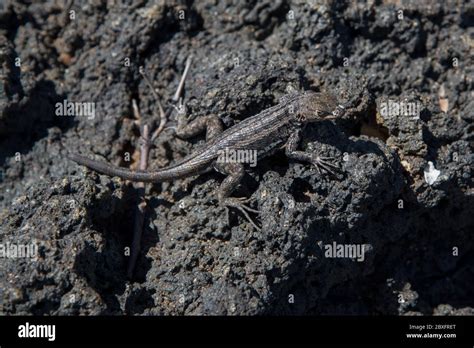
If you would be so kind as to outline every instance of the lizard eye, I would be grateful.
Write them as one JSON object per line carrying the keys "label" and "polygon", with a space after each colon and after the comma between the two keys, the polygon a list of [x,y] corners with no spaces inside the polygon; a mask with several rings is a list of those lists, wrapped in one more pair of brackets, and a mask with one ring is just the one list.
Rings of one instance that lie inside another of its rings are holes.
{"label": "lizard eye", "polygon": [[336,108],[332,113],[332,115],[335,117],[340,117],[343,113],[345,111],[345,107],[343,105],[339,104],[339,106],[338,104]]}

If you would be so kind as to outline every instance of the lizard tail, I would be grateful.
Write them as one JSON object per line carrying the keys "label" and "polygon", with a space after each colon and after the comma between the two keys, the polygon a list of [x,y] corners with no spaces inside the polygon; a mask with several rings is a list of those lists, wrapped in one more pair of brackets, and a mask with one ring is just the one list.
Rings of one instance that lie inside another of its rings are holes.
{"label": "lizard tail", "polygon": [[117,167],[113,166],[108,163],[96,161],[81,155],[73,154],[69,154],[68,158],[77,163],[83,165],[100,173],[111,176],[116,176],[127,180],[141,182],[156,182],[167,181],[177,177],[176,173],[168,173],[166,169],[162,171],[154,172],[135,172],[125,168]]}

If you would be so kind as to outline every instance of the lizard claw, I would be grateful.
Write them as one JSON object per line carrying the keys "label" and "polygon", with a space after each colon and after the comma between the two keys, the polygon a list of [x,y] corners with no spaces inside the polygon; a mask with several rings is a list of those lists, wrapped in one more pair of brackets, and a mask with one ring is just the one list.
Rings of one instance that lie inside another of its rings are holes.
{"label": "lizard claw", "polygon": [[240,197],[239,198],[235,197],[228,197],[222,203],[225,207],[226,205],[227,213],[227,220],[228,218],[228,207],[232,207],[238,209],[252,225],[255,229],[260,230],[261,230],[261,228],[257,226],[255,222],[251,219],[248,213],[249,212],[260,214],[259,210],[254,209],[249,207],[250,206],[245,205],[245,203],[249,202],[250,198]]}
{"label": "lizard claw", "polygon": [[321,175],[323,171],[324,171],[334,176],[338,177],[339,176],[335,173],[341,171],[339,167],[333,163],[332,164],[332,160],[334,160],[334,157],[322,156],[318,155],[320,154],[314,154],[311,162],[315,167],[319,175]]}
{"label": "lizard claw", "polygon": [[249,207],[249,206],[245,205],[245,203],[247,203],[251,200],[250,198],[240,197],[233,197],[228,199],[232,200],[230,202],[230,206],[234,206],[234,208],[237,204],[239,206],[247,211],[255,213],[260,213],[260,211]]}

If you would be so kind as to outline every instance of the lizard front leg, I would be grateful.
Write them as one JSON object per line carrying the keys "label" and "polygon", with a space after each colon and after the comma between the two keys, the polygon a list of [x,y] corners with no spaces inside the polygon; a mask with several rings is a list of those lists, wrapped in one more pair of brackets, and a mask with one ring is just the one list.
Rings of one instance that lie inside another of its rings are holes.
{"label": "lizard front leg", "polygon": [[302,151],[298,151],[297,148],[301,140],[301,130],[297,130],[291,134],[285,146],[285,152],[287,157],[298,160],[312,163],[320,175],[322,170],[323,170],[335,176],[334,170],[340,170],[337,166],[329,161],[335,158],[331,157],[320,156],[319,153],[310,153]]}
{"label": "lizard front leg", "polygon": [[245,173],[244,165],[241,163],[216,163],[215,169],[224,174],[228,175],[223,181],[218,192],[218,199],[220,204],[227,207],[233,207],[239,210],[256,229],[260,231],[260,229],[249,216],[247,212],[259,213],[259,211],[249,207],[244,204],[250,200],[247,198],[241,197],[230,197],[230,196],[242,179]]}

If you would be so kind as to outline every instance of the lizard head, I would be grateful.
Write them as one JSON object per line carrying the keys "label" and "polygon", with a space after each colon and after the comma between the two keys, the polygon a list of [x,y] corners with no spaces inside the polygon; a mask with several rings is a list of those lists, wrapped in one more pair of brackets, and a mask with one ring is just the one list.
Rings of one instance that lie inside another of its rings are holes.
{"label": "lizard head", "polygon": [[305,97],[301,105],[301,118],[306,120],[307,122],[311,122],[343,118],[351,119],[363,115],[370,106],[372,102],[372,96],[368,91],[366,78],[362,76],[355,77],[349,76],[342,79],[338,86],[333,93],[325,92],[316,93],[314,92],[306,92]]}
{"label": "lizard head", "polygon": [[306,96],[302,104],[301,114],[305,118],[307,122],[311,122],[334,119],[341,117],[344,113],[346,107],[342,104],[338,103],[338,100],[335,95],[327,92],[322,92],[318,93],[310,92]]}

